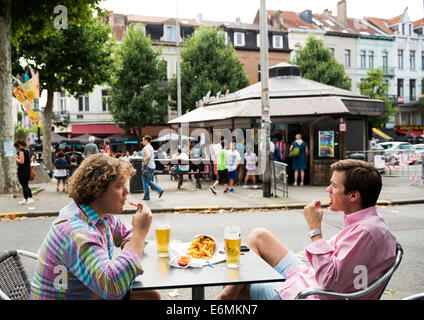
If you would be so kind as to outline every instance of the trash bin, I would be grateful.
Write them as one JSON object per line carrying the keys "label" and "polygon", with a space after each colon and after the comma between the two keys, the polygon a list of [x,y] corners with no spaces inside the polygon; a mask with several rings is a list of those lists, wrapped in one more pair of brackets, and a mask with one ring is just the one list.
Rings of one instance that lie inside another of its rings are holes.
{"label": "trash bin", "polygon": [[139,157],[141,158],[131,158],[130,161],[136,171],[136,173],[131,177],[130,184],[130,193],[142,193],[144,192],[142,180],[142,164],[143,158]]}
{"label": "trash bin", "polygon": [[365,154],[359,153],[353,153],[347,156],[348,159],[353,159],[366,161],[366,157]]}

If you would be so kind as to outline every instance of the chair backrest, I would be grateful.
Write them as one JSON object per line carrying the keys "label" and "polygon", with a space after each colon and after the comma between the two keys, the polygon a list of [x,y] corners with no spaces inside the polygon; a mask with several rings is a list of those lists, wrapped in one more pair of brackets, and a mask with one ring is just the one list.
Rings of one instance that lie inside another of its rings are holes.
{"label": "chair backrest", "polygon": [[0,254],[0,299],[7,300],[28,300],[30,293],[30,284],[27,275],[25,271],[21,260],[16,250],[8,251]]}
{"label": "chair backrest", "polygon": [[341,293],[326,291],[310,288],[299,292],[295,299],[303,299],[311,295],[319,295],[332,297],[339,298],[350,299],[354,299],[359,298],[372,292],[375,290],[380,290],[378,298],[380,298],[384,291],[389,281],[401,262],[403,255],[403,248],[398,242],[396,245],[396,258],[394,263],[384,275],[377,280],[370,286],[362,290],[356,292],[350,293]]}

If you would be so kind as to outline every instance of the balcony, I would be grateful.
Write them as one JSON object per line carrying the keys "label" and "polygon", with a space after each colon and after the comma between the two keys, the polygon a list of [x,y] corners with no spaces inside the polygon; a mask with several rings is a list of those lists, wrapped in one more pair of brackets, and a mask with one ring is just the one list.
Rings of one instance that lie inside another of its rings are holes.
{"label": "balcony", "polygon": [[54,123],[61,123],[65,125],[67,125],[70,121],[70,115],[68,111],[60,111],[58,112],[53,112],[52,117],[53,124]]}
{"label": "balcony", "polygon": [[377,68],[379,69],[385,74],[386,74],[387,77],[393,77],[395,73],[395,68],[393,67],[385,66],[381,66]]}

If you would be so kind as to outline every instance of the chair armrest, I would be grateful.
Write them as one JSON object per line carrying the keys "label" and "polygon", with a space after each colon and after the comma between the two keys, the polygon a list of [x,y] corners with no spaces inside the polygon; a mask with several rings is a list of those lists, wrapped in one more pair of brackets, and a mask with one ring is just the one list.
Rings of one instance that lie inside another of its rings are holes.
{"label": "chair armrest", "polygon": [[38,255],[34,253],[22,250],[16,250],[17,252],[17,254],[37,260],[38,259]]}
{"label": "chair armrest", "polygon": [[295,300],[305,299],[307,297],[311,295],[317,295],[333,297],[342,298],[348,299],[352,297],[352,294],[339,293],[327,291],[325,291],[313,288],[308,288],[299,292],[295,298]]}

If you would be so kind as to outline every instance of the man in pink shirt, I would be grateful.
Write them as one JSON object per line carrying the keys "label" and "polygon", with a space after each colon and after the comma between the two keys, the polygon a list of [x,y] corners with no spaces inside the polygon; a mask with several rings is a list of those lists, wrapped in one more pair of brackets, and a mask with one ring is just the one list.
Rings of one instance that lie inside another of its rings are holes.
{"label": "man in pink shirt", "polygon": [[[264,299],[285,300],[294,299],[299,292],[307,288],[312,287],[323,290],[348,293],[358,291],[372,284],[379,278],[393,265],[396,255],[396,239],[389,230],[382,217],[377,214],[375,206],[382,187],[381,176],[372,164],[358,160],[349,159],[339,161],[331,166],[332,176],[327,190],[330,197],[330,211],[344,211],[344,224],[343,229],[329,240],[324,240],[321,230],[323,214],[320,201],[315,201],[304,208],[304,216],[309,228],[309,235],[312,241],[305,249],[306,256],[310,263],[310,267],[305,264],[291,251],[266,229],[258,228],[254,229],[246,241],[248,246],[285,277],[286,281],[278,284],[272,283],[264,283],[248,285],[228,286],[216,297],[220,299],[249,299],[260,300]],[[377,299],[381,294],[380,290],[375,290],[361,299]],[[322,296],[312,296],[308,298],[325,299],[331,298]]]}

